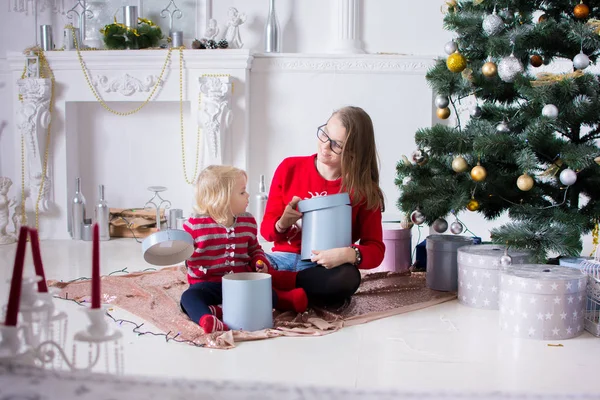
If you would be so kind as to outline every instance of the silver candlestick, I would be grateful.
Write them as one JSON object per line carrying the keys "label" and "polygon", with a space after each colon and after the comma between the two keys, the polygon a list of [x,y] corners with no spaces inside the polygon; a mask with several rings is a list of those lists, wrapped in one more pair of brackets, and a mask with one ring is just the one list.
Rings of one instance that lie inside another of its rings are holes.
{"label": "silver candlestick", "polygon": [[153,206],[156,210],[156,225],[157,231],[160,231],[161,222],[160,213],[161,207],[164,205],[165,210],[171,208],[171,202],[162,198],[159,193],[167,190],[167,188],[163,186],[152,186],[147,188],[149,191],[154,192],[154,196],[144,205],[144,208],[149,208],[149,206]]}
{"label": "silver candlestick", "polygon": [[[183,15],[182,11],[177,7],[174,1],[175,0],[170,0],[168,5],[162,10],[160,14],[162,18],[169,18],[169,37],[171,37],[173,32],[173,18],[181,19]],[[173,10],[171,12],[170,9],[171,6],[173,6]]]}
{"label": "silver candlestick", "polygon": [[77,37],[78,45],[81,49],[84,45],[83,46],[83,42],[85,38],[85,19],[92,19],[94,15],[92,11],[87,8],[86,0],[77,0],[75,4],[66,14],[69,19],[74,19],[74,16],[77,16],[77,23],[79,31],[79,37]]}

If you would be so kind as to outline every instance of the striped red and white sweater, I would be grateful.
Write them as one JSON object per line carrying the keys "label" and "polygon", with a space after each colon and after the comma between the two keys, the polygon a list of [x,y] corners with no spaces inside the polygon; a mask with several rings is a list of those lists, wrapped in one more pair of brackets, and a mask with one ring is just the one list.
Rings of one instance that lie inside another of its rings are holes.
{"label": "striped red and white sweater", "polygon": [[255,264],[259,259],[269,265],[263,250],[257,240],[257,224],[254,217],[249,213],[244,213],[236,217],[234,224],[230,228],[216,222],[208,215],[194,215],[187,220],[184,225],[184,230],[191,234],[195,242],[195,251],[186,263],[188,280],[190,284],[201,282],[220,282],[223,276],[228,273],[251,272],[255,271]]}

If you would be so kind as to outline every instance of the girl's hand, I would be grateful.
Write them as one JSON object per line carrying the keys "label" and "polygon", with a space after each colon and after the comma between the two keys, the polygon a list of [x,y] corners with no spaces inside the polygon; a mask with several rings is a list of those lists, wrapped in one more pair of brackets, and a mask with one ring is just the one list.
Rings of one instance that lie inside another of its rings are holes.
{"label": "girl's hand", "polygon": [[266,264],[261,260],[258,260],[255,264],[256,271],[259,272],[264,273],[268,273],[268,268]]}
{"label": "girl's hand", "polygon": [[316,263],[328,269],[334,268],[346,263],[354,263],[356,257],[356,253],[352,248],[348,247],[344,247],[342,248],[336,248],[328,250],[318,251],[320,250],[313,250],[312,252],[311,261]]}

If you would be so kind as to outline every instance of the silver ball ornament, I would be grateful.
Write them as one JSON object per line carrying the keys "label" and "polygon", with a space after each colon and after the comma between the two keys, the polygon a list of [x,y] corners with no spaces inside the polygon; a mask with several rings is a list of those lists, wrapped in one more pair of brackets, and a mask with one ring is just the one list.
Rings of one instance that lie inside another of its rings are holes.
{"label": "silver ball ornament", "polygon": [[512,259],[508,254],[504,254],[504,255],[500,257],[500,265],[503,267],[507,267],[511,265],[512,265]]}
{"label": "silver ball ornament", "polygon": [[552,119],[556,119],[558,117],[559,111],[557,107],[552,104],[548,104],[543,107],[542,111],[542,115],[545,117]]}
{"label": "silver ball ornament", "polygon": [[444,108],[448,107],[449,103],[449,100],[447,96],[439,95],[438,94],[435,98],[435,104],[437,108]]}
{"label": "silver ball ornament", "polygon": [[479,106],[475,106],[474,108],[470,110],[470,114],[472,118],[480,118],[482,114],[482,110]]}
{"label": "silver ball ornament", "polygon": [[454,234],[459,234],[463,232],[464,227],[460,222],[456,221],[452,223],[450,227],[450,231]]}
{"label": "silver ball ornament", "polygon": [[426,164],[428,160],[428,155],[423,151],[419,149],[413,152],[411,156],[413,162],[421,166]]}
{"label": "silver ball ornament", "polygon": [[499,133],[509,133],[510,131],[510,129],[508,125],[505,121],[501,121],[496,127],[496,131]]}
{"label": "silver ball ornament", "polygon": [[433,222],[432,227],[433,230],[438,233],[443,233],[448,229],[448,225],[447,221],[443,218],[438,218]]}
{"label": "silver ball ornament", "polygon": [[567,168],[560,173],[559,178],[560,182],[564,185],[569,186],[573,185],[577,180],[577,176],[576,172],[571,169]]}
{"label": "silver ball ornament", "polygon": [[451,41],[447,42],[444,47],[444,51],[449,55],[452,54],[458,50],[458,47],[456,43],[452,39]]}
{"label": "silver ball ornament", "polygon": [[590,63],[590,60],[588,56],[582,52],[581,52],[575,56],[573,60],[573,65],[575,69],[582,70],[588,67]]}
{"label": "silver ball ornament", "polygon": [[514,53],[509,56],[504,58],[499,62],[498,67],[498,74],[503,81],[509,83],[513,82],[524,70],[523,66],[519,59],[514,56]]}
{"label": "silver ball ornament", "polygon": [[416,210],[412,212],[410,218],[413,223],[417,225],[421,225],[425,220],[425,216],[418,210]]}
{"label": "silver ball ornament", "polygon": [[493,14],[487,15],[483,20],[482,27],[485,33],[489,36],[494,35],[498,33],[502,30],[504,26],[504,22],[501,17],[497,15],[494,10]]}

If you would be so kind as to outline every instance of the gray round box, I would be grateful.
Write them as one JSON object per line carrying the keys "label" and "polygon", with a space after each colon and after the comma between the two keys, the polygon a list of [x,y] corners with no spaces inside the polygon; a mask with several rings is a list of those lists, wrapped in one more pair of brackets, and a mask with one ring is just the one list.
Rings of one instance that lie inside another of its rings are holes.
{"label": "gray round box", "polygon": [[458,248],[473,244],[473,238],[462,236],[440,235],[429,235],[426,241],[427,259],[426,286],[431,289],[441,291],[457,291],[458,287],[457,254]]}
{"label": "gray round box", "polygon": [[[501,268],[500,259],[504,254],[506,247],[501,245],[489,244],[491,245],[480,245],[466,246],[459,248],[457,252],[458,276],[458,299],[461,304],[475,308],[490,309],[497,310],[499,307],[499,276]],[[512,265],[529,263],[531,254],[529,251],[509,251],[509,255],[512,259]]]}
{"label": "gray round box", "polygon": [[235,330],[256,331],[273,327],[273,323],[272,312],[273,308],[272,299],[272,283],[270,274],[253,272],[245,273],[226,274],[222,279],[222,290],[223,300],[222,304],[223,312],[223,320],[231,329]]}
{"label": "gray round box", "polygon": [[298,204],[298,211],[303,212],[302,221],[301,254],[302,261],[310,259],[313,250],[326,250],[334,248],[347,247],[352,244],[352,230],[351,226],[352,214],[352,209],[350,205],[350,199],[348,193],[342,193],[333,195],[318,197],[300,201]]}
{"label": "gray round box", "polygon": [[500,329],[514,337],[544,340],[562,340],[578,336],[583,332],[585,325],[584,321],[585,313],[587,276],[579,270],[567,267],[541,264],[525,264],[513,266],[500,272]]}

